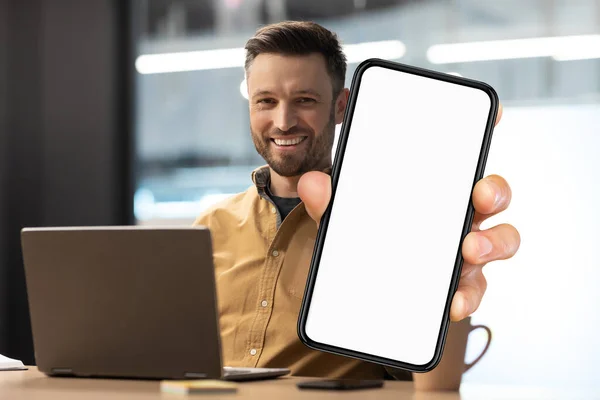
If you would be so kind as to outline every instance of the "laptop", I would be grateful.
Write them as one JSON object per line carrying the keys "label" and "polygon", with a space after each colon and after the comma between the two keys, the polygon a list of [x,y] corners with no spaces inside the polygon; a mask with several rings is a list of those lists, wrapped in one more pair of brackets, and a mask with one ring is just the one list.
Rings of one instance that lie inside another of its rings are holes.
{"label": "laptop", "polygon": [[50,376],[64,376],[151,379],[220,379],[237,381],[272,378],[290,374],[287,368],[231,368],[222,365],[220,335],[212,248],[210,231],[203,227],[164,228],[127,226],[112,227],[24,228],[21,233],[21,239],[36,363],[40,371]]}

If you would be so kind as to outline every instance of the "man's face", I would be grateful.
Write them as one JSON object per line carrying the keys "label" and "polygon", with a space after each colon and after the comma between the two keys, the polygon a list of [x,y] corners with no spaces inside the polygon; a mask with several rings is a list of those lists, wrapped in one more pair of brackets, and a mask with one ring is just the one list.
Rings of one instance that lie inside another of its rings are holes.
{"label": "man's face", "polygon": [[347,99],[347,90],[342,91],[334,103],[331,77],[328,74],[324,57],[317,53],[304,56],[286,56],[275,54],[260,54],[255,58],[248,71],[248,86],[251,132],[256,149],[274,171],[281,176],[297,176],[312,170],[320,170],[330,165],[336,123],[341,123]]}

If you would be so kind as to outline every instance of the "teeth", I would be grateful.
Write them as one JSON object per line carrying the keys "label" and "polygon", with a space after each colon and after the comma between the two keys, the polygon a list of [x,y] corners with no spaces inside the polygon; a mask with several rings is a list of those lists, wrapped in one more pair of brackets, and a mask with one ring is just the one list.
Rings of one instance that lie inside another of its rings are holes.
{"label": "teeth", "polygon": [[284,146],[289,146],[298,144],[304,140],[306,138],[304,137],[296,137],[298,138],[290,139],[274,139],[274,141],[277,145]]}

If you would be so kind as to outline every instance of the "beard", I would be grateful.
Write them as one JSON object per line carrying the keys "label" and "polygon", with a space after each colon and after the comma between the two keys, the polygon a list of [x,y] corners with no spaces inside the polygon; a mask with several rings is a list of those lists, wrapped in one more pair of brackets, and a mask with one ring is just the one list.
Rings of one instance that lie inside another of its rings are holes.
{"label": "beard", "polygon": [[[330,166],[332,149],[335,137],[335,116],[332,109],[329,121],[323,130],[317,134],[310,128],[295,127],[285,132],[276,128],[261,134],[251,129],[254,144],[257,151],[275,173],[281,176],[288,177],[298,176],[310,171],[322,170]],[[290,152],[290,154],[274,152],[271,136],[307,136],[304,140],[307,151],[300,151]]]}

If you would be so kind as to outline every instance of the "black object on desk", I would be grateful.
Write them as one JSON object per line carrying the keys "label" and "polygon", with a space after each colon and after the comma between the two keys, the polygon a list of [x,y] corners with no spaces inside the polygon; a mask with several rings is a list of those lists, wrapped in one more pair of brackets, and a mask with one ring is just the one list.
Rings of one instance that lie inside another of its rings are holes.
{"label": "black object on desk", "polygon": [[309,389],[332,390],[353,390],[373,388],[382,388],[385,380],[368,380],[346,379],[330,379],[328,380],[319,380],[299,382],[296,386],[300,389]]}

